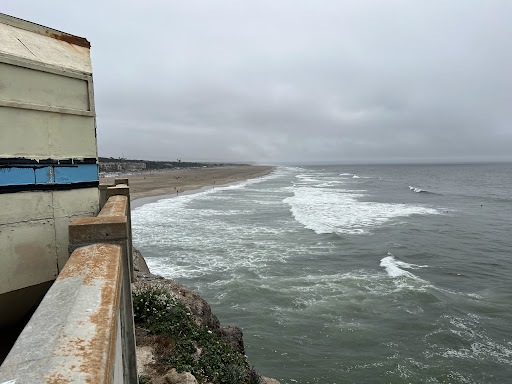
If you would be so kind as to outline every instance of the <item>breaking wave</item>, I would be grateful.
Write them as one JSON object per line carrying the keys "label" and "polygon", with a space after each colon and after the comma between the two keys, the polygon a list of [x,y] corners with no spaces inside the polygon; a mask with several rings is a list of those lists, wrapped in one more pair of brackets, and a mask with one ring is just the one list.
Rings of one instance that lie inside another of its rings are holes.
{"label": "breaking wave", "polygon": [[432,192],[418,187],[410,186],[409,185],[409,189],[414,192],[417,193],[430,194],[434,195],[438,195],[438,193]]}
{"label": "breaking wave", "polygon": [[417,269],[426,267],[428,266],[423,266],[412,264],[397,260],[394,255],[388,252],[388,256],[384,257],[380,262],[380,266],[385,269],[389,276],[393,278],[403,276],[415,279],[421,279],[410,272],[404,269]]}
{"label": "breaking wave", "polygon": [[282,201],[289,205],[293,216],[299,223],[319,234],[331,233],[344,234],[362,234],[369,233],[372,228],[379,226],[397,217],[405,217],[413,215],[434,215],[442,213],[435,209],[416,205],[404,204],[397,204],[360,201],[358,200],[365,195],[353,191],[325,189],[314,187],[299,186],[293,188],[294,196],[288,197]]}

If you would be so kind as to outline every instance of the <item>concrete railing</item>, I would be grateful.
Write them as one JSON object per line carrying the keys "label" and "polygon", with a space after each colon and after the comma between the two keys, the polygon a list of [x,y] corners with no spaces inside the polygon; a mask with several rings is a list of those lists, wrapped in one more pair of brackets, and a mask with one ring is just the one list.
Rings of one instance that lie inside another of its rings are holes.
{"label": "concrete railing", "polygon": [[119,360],[122,355],[120,316],[118,310],[122,287],[122,250],[120,246],[103,244],[95,244],[75,250],[60,275],[50,289],[16,342],[0,369],[0,382],[16,383],[123,383],[122,364]]}
{"label": "concrete railing", "polygon": [[69,248],[72,253],[64,268],[23,331],[0,368],[0,383],[18,384],[53,383],[138,383],[137,374],[131,286],[133,271],[129,198],[128,186],[124,184],[106,189],[108,199],[97,217],[78,218],[69,225]]}

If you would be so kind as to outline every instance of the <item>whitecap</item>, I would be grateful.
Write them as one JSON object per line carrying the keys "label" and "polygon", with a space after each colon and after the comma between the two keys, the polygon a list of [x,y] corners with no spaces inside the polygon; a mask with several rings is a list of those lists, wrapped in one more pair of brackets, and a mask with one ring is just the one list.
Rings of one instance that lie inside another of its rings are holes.
{"label": "whitecap", "polygon": [[415,279],[419,278],[411,273],[399,267],[407,268],[410,265],[406,263],[402,262],[396,260],[392,254],[391,256],[387,256],[380,260],[380,266],[384,268],[390,277],[394,278],[403,276]]}
{"label": "whitecap", "polygon": [[439,193],[432,192],[428,190],[417,187],[411,186],[409,186],[409,189],[414,192],[417,193],[427,194],[438,195]]}
{"label": "whitecap", "polygon": [[314,231],[318,234],[328,233],[347,234],[365,234],[370,232],[372,228],[379,226],[397,217],[405,217],[417,214],[424,215],[442,214],[439,210],[416,205],[369,202],[357,200],[364,194],[345,190],[322,189],[309,186],[295,186],[293,190],[294,196],[287,197],[282,201],[290,206],[290,210],[295,220],[305,227]]}
{"label": "whitecap", "polygon": [[416,192],[414,193],[418,193],[427,192],[427,191],[420,188],[415,187],[411,186],[409,186],[409,188],[410,190]]}
{"label": "whitecap", "polygon": [[395,264],[400,267],[403,268],[410,269],[414,269],[425,268],[429,266],[427,265],[420,265],[408,263],[396,259],[396,257],[391,252],[387,252],[387,255],[392,258],[393,258]]}

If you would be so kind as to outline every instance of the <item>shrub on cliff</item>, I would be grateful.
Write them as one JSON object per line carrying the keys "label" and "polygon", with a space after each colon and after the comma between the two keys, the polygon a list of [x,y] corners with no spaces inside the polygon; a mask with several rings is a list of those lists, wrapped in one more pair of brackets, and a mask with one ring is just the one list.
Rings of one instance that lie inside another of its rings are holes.
{"label": "shrub on cliff", "polygon": [[206,328],[199,327],[185,305],[176,299],[168,287],[164,284],[144,283],[135,285],[133,293],[134,319],[136,323],[152,332],[155,336],[160,334],[174,340],[174,348],[162,359],[163,363],[175,368],[179,372],[187,371],[192,373],[200,383],[208,381],[221,384],[232,384],[257,383],[253,371],[249,371],[249,365],[245,357]]}

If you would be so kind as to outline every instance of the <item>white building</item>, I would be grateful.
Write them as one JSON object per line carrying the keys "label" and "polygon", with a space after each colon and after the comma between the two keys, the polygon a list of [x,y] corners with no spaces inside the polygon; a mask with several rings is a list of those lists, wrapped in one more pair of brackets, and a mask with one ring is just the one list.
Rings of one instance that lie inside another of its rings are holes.
{"label": "white building", "polygon": [[96,129],[89,41],[85,39],[12,17],[0,13],[0,156],[0,314],[0,326],[15,322],[41,299],[68,259],[68,225],[73,218],[80,216],[95,216],[99,209]]}

